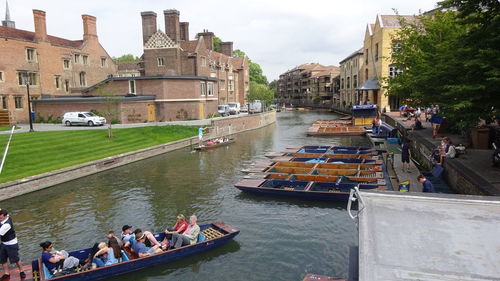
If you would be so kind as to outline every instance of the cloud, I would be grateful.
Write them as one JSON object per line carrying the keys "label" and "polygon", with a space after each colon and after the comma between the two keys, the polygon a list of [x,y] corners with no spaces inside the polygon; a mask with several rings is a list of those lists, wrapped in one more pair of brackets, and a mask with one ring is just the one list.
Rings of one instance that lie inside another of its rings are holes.
{"label": "cloud", "polygon": [[[421,11],[430,10],[436,6],[436,0],[407,1],[393,0],[382,0],[378,1],[362,0],[343,1],[335,0],[312,0],[305,2],[301,0],[272,0],[235,1],[223,0],[204,1],[183,0],[157,1],[109,0],[105,1],[89,0],[82,2],[55,0],[38,1],[34,0],[15,1],[11,0],[9,4],[12,20],[16,21],[17,28],[34,31],[32,9],[46,10],[48,34],[74,40],[83,38],[81,14],[90,14],[97,17],[98,33],[100,42],[111,56],[120,56],[129,52],[139,57],[142,53],[142,32],[140,11],[155,11],[158,15],[158,28],[164,30],[163,10],[175,8],[180,11],[180,20],[190,22],[190,37],[194,38],[195,34],[205,29],[212,31],[224,41],[234,41],[234,48],[244,50],[254,62],[259,63],[270,81],[277,78],[282,73],[302,63],[317,62],[326,65],[336,65],[344,58],[362,46],[366,24],[374,22],[377,14],[393,14],[393,7],[401,14],[417,14]],[[2,1],[0,8],[0,15],[4,14]]]}

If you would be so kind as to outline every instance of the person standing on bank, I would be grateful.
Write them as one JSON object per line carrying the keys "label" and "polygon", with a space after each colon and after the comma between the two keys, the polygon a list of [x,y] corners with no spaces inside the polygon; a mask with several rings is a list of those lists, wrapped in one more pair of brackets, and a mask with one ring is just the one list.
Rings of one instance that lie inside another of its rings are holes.
{"label": "person standing on bank", "polygon": [[[402,147],[402,152],[401,156],[402,162],[402,168],[403,172],[405,171],[408,173],[410,173],[410,160],[411,156],[410,145],[410,140],[408,139],[406,139]],[[406,170],[405,168],[406,165]]]}
{"label": "person standing on bank", "polygon": [[6,260],[9,259],[10,263],[15,263],[19,270],[21,279],[27,278],[25,274],[22,269],[22,264],[19,257],[19,248],[17,239],[12,220],[8,213],[5,209],[0,209],[0,235],[1,239],[0,254],[0,262],[2,265],[4,273],[0,280],[8,280],[10,277],[9,269],[9,265]]}
{"label": "person standing on bank", "polygon": [[433,184],[422,175],[419,175],[417,178],[417,180],[421,183],[422,183],[423,188],[422,192],[430,193],[434,193],[436,192],[434,187]]}

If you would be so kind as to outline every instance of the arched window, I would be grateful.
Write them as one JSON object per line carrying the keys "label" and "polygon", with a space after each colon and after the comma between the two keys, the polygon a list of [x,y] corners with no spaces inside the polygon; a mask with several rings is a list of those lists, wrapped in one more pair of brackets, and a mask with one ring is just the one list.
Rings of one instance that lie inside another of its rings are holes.
{"label": "arched window", "polygon": [[84,72],[80,72],[79,76],[80,82],[80,86],[86,86],[86,73]]}

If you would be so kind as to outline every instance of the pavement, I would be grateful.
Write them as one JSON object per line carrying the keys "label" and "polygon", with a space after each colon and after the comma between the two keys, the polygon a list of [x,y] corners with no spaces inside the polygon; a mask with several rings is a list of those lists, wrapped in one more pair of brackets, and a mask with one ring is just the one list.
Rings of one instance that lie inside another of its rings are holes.
{"label": "pavement", "polygon": [[422,123],[425,130],[411,131],[411,125],[414,121],[407,121],[403,118],[399,116],[399,112],[390,112],[385,114],[398,122],[398,126],[408,129],[409,134],[412,135],[429,147],[431,151],[440,145],[441,138],[446,136],[450,138],[455,145],[462,144],[466,146],[466,153],[454,159],[446,159],[451,166],[460,171],[460,173],[474,180],[487,188],[491,188],[496,189],[496,193],[500,194],[500,168],[492,167],[492,161],[493,149],[472,149],[469,139],[461,135],[448,133],[448,132],[439,133],[440,138],[432,139],[432,124],[423,120]]}
{"label": "pavement", "polygon": [[[142,127],[153,126],[177,125],[192,126],[207,126],[211,125],[211,120],[227,119],[236,118],[247,115],[247,113],[241,113],[238,115],[232,115],[225,117],[218,117],[210,119],[197,120],[181,121],[159,122],[138,123],[120,124],[113,124],[112,127],[113,129]],[[66,126],[63,124],[33,123],[33,127],[34,131],[55,131],[78,130],[99,130],[108,129],[108,124],[101,126],[95,126],[91,127],[83,125],[79,126]],[[14,130],[14,133],[20,133],[29,132],[29,124],[17,124],[16,126],[21,128]],[[6,131],[1,131],[0,134],[9,134],[10,130]]]}

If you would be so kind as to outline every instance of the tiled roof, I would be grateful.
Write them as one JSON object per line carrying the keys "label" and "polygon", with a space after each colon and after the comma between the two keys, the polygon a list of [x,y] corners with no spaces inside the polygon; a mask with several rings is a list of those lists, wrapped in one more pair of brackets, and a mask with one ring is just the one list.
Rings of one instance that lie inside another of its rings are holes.
{"label": "tiled roof", "polygon": [[352,53],[341,61],[340,62],[341,65],[342,63],[357,55],[363,55],[364,51],[363,52],[363,48],[359,48],[361,49],[355,51],[355,52]]}
{"label": "tiled roof", "polygon": [[181,47],[184,51],[191,52],[191,53],[195,52],[198,42],[198,40],[193,40],[189,41],[180,41]]}
{"label": "tiled roof", "polygon": [[243,68],[244,58],[240,57],[234,57],[236,58],[232,58],[232,62],[234,70],[235,69],[241,69]]}
{"label": "tiled roof", "polygon": [[133,62],[116,62],[118,67],[118,70],[139,70],[140,66],[139,65],[140,62],[135,61]]}
{"label": "tiled roof", "polygon": [[[7,38],[11,38],[29,41],[34,41],[35,33],[33,32],[12,28],[0,26],[0,37]],[[48,36],[48,40],[51,44],[74,48],[80,48],[84,41],[82,40],[69,40],[49,35]]]}
{"label": "tiled roof", "polygon": [[414,23],[416,21],[416,17],[415,16],[407,15],[380,15],[382,27],[387,28],[397,28],[401,27],[400,23],[400,19],[402,19],[410,23]]}

